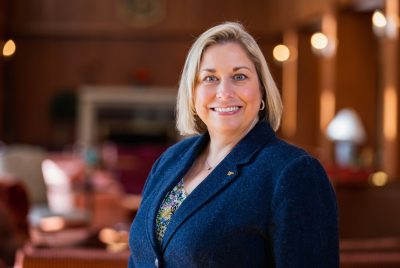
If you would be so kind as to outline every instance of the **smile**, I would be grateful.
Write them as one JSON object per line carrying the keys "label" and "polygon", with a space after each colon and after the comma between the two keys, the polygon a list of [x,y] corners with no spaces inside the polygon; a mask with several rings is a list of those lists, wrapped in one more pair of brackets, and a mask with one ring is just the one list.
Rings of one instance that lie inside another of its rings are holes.
{"label": "smile", "polygon": [[214,111],[219,112],[231,112],[239,110],[241,108],[238,106],[235,106],[231,107],[227,107],[221,108],[223,107],[218,107],[212,108]]}

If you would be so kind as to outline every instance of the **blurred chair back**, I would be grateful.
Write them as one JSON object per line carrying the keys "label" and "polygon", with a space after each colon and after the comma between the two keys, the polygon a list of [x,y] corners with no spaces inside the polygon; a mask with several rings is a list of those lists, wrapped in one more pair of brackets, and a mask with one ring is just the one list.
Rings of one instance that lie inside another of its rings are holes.
{"label": "blurred chair back", "polygon": [[43,149],[34,146],[20,145],[12,145],[7,147],[2,151],[0,153],[0,175],[12,175],[16,178],[20,179],[25,185],[29,196],[30,201],[34,204],[46,204],[46,188],[41,169],[41,164],[44,158],[45,153]]}

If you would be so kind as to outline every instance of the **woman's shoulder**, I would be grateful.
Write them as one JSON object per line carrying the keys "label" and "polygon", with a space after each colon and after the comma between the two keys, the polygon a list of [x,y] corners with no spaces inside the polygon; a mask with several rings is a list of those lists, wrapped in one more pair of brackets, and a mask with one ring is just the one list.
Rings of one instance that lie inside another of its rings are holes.
{"label": "woman's shoulder", "polygon": [[322,165],[317,158],[302,148],[296,145],[291,144],[284,140],[277,137],[263,147],[258,156],[258,162],[259,160],[261,165],[270,170],[275,171],[275,176],[281,174],[284,170],[296,168],[308,168],[320,170],[320,172],[324,173]]}
{"label": "woman's shoulder", "polygon": [[261,152],[263,154],[268,154],[269,158],[273,158],[275,162],[278,161],[282,161],[286,163],[290,161],[298,158],[307,157],[312,157],[311,154],[302,148],[296,145],[289,143],[286,141],[280,138],[277,137],[274,139],[269,143],[265,145]]}
{"label": "woman's shoulder", "polygon": [[[267,122],[260,122],[254,129],[250,134],[248,138],[244,139],[242,146],[240,148],[245,151],[249,153],[250,148],[255,148],[259,151],[258,155],[257,160],[270,167],[273,166],[279,168],[280,166],[284,166],[290,162],[300,158],[313,158],[312,155],[302,148],[296,145],[290,143],[279,137]],[[255,147],[253,144],[260,144]]]}
{"label": "woman's shoulder", "polygon": [[[299,179],[295,179],[303,177],[309,181],[316,180],[325,184],[329,184],[327,175],[323,166],[316,156],[313,155],[302,148],[295,145],[289,143],[281,139],[277,139],[276,143],[270,146],[270,148],[265,149],[271,151],[272,159],[273,159],[275,168],[277,171],[277,178],[282,178],[287,177],[295,183],[297,183]],[[306,180],[300,179],[304,183]]]}

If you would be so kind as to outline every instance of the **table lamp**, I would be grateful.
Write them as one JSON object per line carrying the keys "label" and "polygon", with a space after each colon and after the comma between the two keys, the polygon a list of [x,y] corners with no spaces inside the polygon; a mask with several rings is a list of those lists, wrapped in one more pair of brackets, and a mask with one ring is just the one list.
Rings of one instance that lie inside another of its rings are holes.
{"label": "table lamp", "polygon": [[356,147],[361,144],[366,140],[366,136],[364,128],[358,115],[352,108],[346,108],[339,111],[333,119],[328,126],[327,131],[327,137],[335,143],[335,160],[337,165],[341,167],[348,167],[353,165],[356,155]]}

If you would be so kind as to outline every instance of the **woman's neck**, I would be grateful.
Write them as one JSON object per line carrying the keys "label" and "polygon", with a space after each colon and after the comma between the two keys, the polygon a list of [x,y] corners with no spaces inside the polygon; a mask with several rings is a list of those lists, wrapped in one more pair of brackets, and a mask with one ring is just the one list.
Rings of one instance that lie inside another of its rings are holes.
{"label": "woman's neck", "polygon": [[250,126],[240,133],[238,133],[235,135],[224,135],[220,133],[210,133],[210,142],[205,152],[205,160],[208,165],[213,168],[214,167],[225,158],[240,140],[247,135],[250,130],[255,126],[258,121],[257,117]]}

